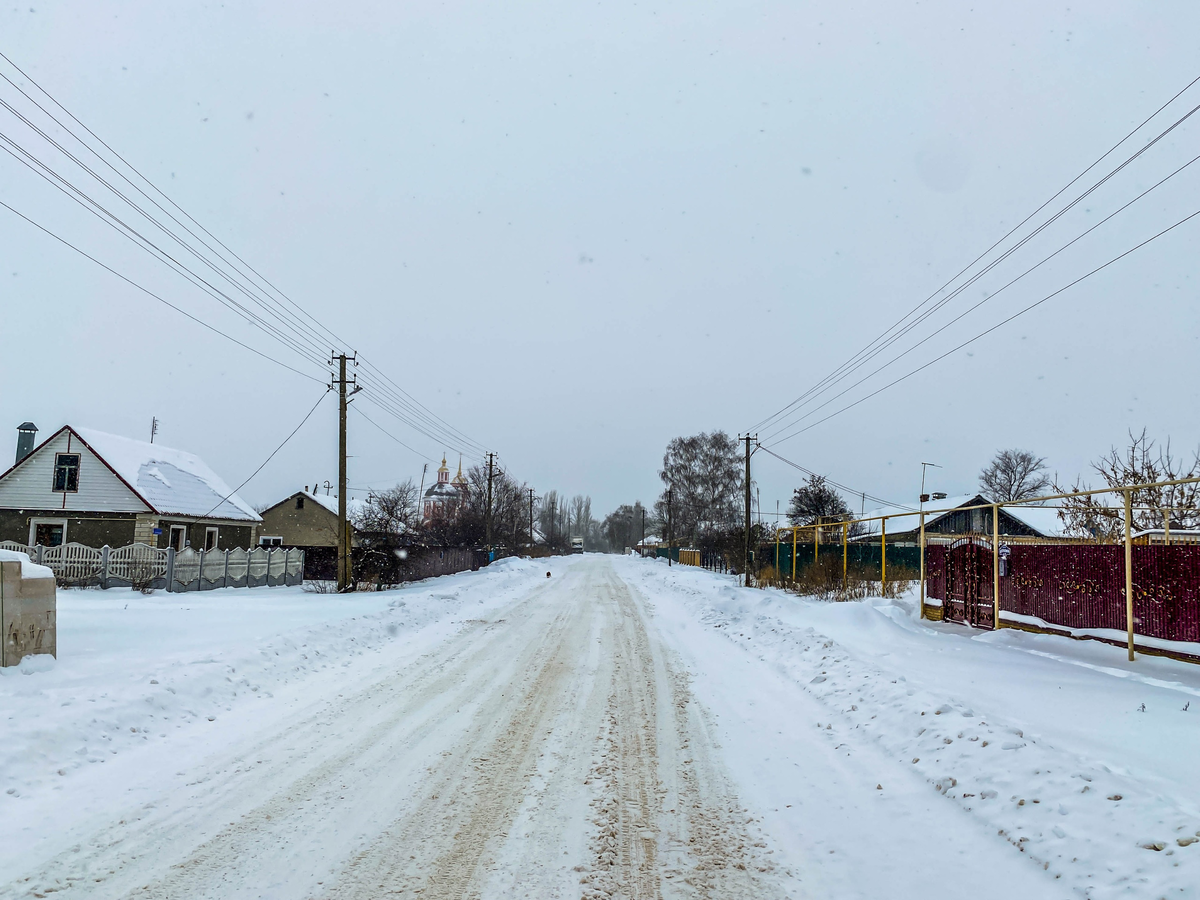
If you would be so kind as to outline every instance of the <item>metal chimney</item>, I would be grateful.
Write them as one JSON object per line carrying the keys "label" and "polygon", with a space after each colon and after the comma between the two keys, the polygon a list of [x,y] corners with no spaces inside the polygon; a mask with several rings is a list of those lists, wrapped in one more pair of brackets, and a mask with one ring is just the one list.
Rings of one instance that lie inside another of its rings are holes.
{"label": "metal chimney", "polygon": [[16,451],[16,458],[15,463],[18,464],[30,454],[33,450],[36,442],[37,426],[31,422],[26,422],[18,426],[18,437]]}

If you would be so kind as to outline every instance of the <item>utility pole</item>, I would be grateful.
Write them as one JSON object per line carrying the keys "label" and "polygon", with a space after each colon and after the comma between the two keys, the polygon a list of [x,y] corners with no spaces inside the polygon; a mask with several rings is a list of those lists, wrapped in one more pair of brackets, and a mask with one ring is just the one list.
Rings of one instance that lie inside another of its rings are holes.
{"label": "utility pole", "polygon": [[488,553],[488,562],[490,563],[492,559],[492,509],[494,458],[495,454],[490,451],[487,455],[488,472],[487,477],[487,503],[485,519],[486,523],[486,545]]}
{"label": "utility pole", "polygon": [[150,439],[150,443],[153,444],[155,436],[157,435],[159,424],[157,418],[152,416],[152,423]]}
{"label": "utility pole", "polygon": [[668,562],[669,568],[672,564],[672,559],[671,554],[673,543],[673,492],[672,488],[668,488],[667,497],[668,521]]}
{"label": "utility pole", "polygon": [[757,436],[752,436],[748,433],[744,436],[745,446],[745,511],[744,522],[745,532],[744,555],[744,586],[750,587],[751,537],[751,470],[750,466],[751,456],[751,439],[757,441]]}
{"label": "utility pole", "polygon": [[[348,485],[347,478],[347,437],[348,385],[353,385],[355,390],[349,393],[357,392],[356,379],[347,379],[347,355],[343,353],[332,357],[331,362],[336,361],[339,367],[337,379],[333,383],[337,385],[339,396],[339,431],[338,518],[338,558],[337,575],[339,592],[347,592],[352,588],[352,570],[350,554],[349,528],[347,518]],[[348,359],[356,365],[356,358],[352,356]]]}
{"label": "utility pole", "polygon": [[644,555],[646,533],[645,530],[645,521],[646,513],[644,505],[641,509],[641,518],[642,522],[641,535],[641,543],[639,549],[639,555]]}
{"label": "utility pole", "polygon": [[535,544],[534,533],[534,488],[529,488],[529,521],[530,543],[530,556],[532,559],[533,553],[533,549]]}

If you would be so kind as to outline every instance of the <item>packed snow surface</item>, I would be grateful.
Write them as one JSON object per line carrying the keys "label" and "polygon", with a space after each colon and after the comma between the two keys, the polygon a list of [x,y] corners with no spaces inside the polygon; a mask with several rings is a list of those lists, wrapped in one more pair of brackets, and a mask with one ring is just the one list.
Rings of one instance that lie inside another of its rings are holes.
{"label": "packed snow surface", "polygon": [[1128,663],[1119,647],[1007,630],[991,633],[917,620],[910,601],[827,604],[737,586],[732,578],[660,561],[587,555],[546,561],[515,560],[382,593],[340,596],[284,588],[144,596],[129,591],[59,593],[59,660],[35,656],[0,675],[0,874],[0,897],[294,897],[829,898],[1194,897],[1200,895],[1200,780],[1193,774],[1200,736],[1200,667],[1151,657]]}

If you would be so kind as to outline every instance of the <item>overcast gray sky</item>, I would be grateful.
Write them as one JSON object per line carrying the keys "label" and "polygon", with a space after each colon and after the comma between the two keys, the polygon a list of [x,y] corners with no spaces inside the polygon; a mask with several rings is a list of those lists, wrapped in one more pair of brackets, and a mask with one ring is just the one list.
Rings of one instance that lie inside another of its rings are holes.
{"label": "overcast gray sky", "polygon": [[[707,429],[744,430],[786,404],[930,294],[1199,73],[1200,5],[1190,2],[1052,4],[923,2],[498,4],[34,2],[0,12],[0,49],[212,232],[439,415],[502,456],[514,475],[539,488],[592,494],[596,512],[658,492],[656,469],[670,437]],[[965,492],[996,447],[1029,447],[1069,478],[1134,427],[1192,449],[1197,443],[1197,219],[922,373],[773,449],[842,483],[898,501],[916,498],[922,459],[945,465],[932,488]],[[143,438],[158,415],[161,442],[200,454],[233,485],[249,475],[317,400],[321,387],[202,330],[0,208],[0,281],[5,339],[0,428],[32,419],[46,434],[66,422]],[[886,371],[901,375],[1200,208],[1200,173],[1188,170]],[[7,156],[0,156],[0,198],[193,314],[284,360],[287,352],[119,238]],[[1190,121],[929,322],[939,326],[1200,152],[1200,126]],[[444,448],[365,402],[361,408],[419,456],[352,416],[352,485],[382,486],[420,473]],[[336,476],[336,407],[331,397],[243,494],[258,503]],[[763,455],[755,459],[765,511],[786,500],[799,476]],[[1161,116],[1162,127],[1200,102],[1199,84]],[[887,380],[881,375],[822,410],[828,414]],[[20,131],[0,108],[0,133]]]}

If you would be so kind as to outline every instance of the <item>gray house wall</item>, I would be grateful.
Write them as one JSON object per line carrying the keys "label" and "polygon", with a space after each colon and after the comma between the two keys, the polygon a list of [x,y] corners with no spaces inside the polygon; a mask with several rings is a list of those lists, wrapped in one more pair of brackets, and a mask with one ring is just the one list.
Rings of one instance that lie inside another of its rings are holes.
{"label": "gray house wall", "polygon": [[95,547],[107,545],[114,547],[124,546],[134,541],[135,513],[80,513],[58,510],[22,510],[0,509],[0,540],[9,540],[26,544],[30,538],[30,519],[63,519],[67,521],[66,540]]}

